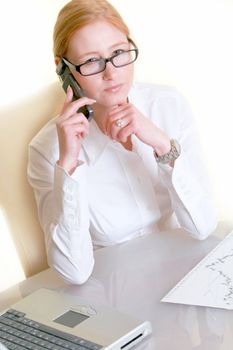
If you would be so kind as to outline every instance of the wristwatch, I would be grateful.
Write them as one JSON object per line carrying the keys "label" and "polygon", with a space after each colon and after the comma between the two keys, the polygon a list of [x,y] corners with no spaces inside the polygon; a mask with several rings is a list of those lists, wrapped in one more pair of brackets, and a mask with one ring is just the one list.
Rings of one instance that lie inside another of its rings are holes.
{"label": "wristwatch", "polygon": [[158,164],[159,163],[166,164],[174,160],[176,160],[179,156],[181,152],[181,147],[177,140],[173,139],[170,140],[171,146],[171,148],[169,152],[163,155],[159,156],[156,152],[156,150],[154,150],[154,156]]}

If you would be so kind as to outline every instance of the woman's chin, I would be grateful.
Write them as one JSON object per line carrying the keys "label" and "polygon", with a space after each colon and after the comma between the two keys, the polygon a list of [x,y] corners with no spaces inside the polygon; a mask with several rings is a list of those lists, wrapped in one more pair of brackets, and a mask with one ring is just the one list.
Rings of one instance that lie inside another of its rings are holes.
{"label": "woman's chin", "polygon": [[115,96],[110,97],[112,98],[105,99],[104,103],[102,104],[107,108],[111,108],[115,106],[121,105],[127,102],[128,97],[125,95],[121,96],[117,96],[117,95]]}

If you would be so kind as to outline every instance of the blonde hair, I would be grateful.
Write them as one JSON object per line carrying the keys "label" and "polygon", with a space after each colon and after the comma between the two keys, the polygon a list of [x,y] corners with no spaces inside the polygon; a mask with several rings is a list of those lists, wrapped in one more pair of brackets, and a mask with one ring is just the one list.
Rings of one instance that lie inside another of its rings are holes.
{"label": "blonde hair", "polygon": [[104,20],[110,23],[116,27],[124,33],[128,38],[130,34],[127,26],[118,12],[108,1],[104,0],[72,0],[63,7],[59,13],[55,24],[53,36],[53,42],[54,44],[53,49],[55,57],[60,57],[64,56],[68,48],[69,42],[72,35],[76,30],[80,29],[84,26],[98,19]]}

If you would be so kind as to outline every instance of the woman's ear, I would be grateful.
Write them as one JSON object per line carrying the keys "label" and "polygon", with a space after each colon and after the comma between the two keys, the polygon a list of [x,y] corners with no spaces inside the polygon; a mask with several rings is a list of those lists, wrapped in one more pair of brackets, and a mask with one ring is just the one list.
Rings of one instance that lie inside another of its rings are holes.
{"label": "woman's ear", "polygon": [[54,61],[57,66],[60,61],[60,58],[59,57],[55,57],[54,60]]}

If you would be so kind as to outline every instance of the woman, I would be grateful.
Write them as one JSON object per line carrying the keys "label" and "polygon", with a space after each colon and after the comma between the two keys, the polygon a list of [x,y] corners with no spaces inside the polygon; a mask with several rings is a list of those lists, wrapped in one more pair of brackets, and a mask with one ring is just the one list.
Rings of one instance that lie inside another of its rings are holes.
{"label": "woman", "polygon": [[[94,265],[93,248],[115,244],[152,232],[179,227],[183,227],[193,236],[199,239],[205,239],[216,227],[216,217],[209,191],[205,172],[199,156],[197,141],[189,109],[183,98],[172,88],[133,83],[133,75],[134,63],[138,55],[138,49],[130,37],[129,30],[116,10],[106,0],[72,0],[60,11],[54,30],[54,53],[56,65],[62,62],[68,66],[76,80],[84,91],[86,96],[74,101],[72,88],[68,88],[65,103],[59,116],[49,122],[30,143],[29,156],[28,176],[36,197],[40,221],[44,231],[49,265],[61,274],[66,281],[77,284],[85,282],[90,275]],[[91,105],[94,111],[94,118],[89,122],[84,115],[77,111],[85,105]]]}

